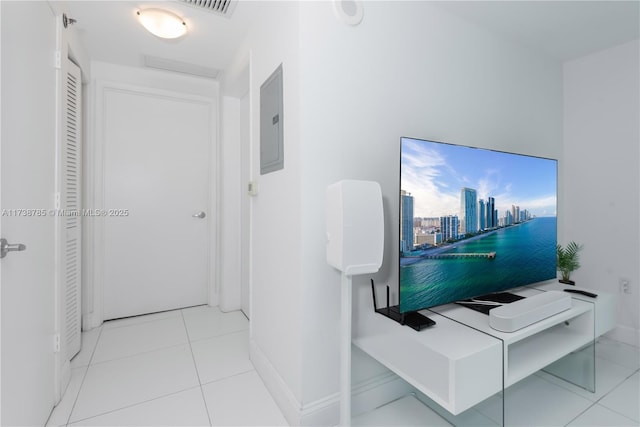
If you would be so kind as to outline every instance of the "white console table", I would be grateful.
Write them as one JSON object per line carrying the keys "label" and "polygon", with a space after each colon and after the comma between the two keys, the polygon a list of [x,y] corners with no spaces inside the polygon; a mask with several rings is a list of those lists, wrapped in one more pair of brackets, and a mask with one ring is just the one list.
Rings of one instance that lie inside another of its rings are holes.
{"label": "white console table", "polygon": [[367,314],[356,325],[353,343],[362,350],[453,414],[457,414],[502,390],[502,346],[499,340],[481,333],[437,314],[429,313],[429,317],[437,324],[420,332],[399,324],[388,318],[372,312]]}
{"label": "white console table", "polygon": [[[574,300],[580,300],[593,303],[595,304],[595,336],[598,337],[612,330],[616,327],[616,318],[617,296],[613,294],[594,289],[579,287],[574,288],[597,294],[599,296],[595,299],[579,294],[571,294]],[[568,286],[557,282],[551,282],[534,287],[543,291],[556,290],[561,290],[567,288],[573,288],[572,286]]]}
{"label": "white console table", "polygon": [[[611,329],[608,320],[612,317],[608,296],[602,297],[601,302],[595,299],[572,295],[572,308],[514,332],[506,333],[489,328],[488,316],[455,304],[449,304],[421,312],[436,321],[436,325],[419,332],[395,322],[371,310],[361,311],[354,320],[353,344],[378,361],[449,412],[457,415],[572,352],[594,341],[595,337]],[[528,297],[544,290],[529,288],[521,288],[513,292]],[[598,325],[598,317],[605,322]],[[597,312],[605,313],[596,317]]]}

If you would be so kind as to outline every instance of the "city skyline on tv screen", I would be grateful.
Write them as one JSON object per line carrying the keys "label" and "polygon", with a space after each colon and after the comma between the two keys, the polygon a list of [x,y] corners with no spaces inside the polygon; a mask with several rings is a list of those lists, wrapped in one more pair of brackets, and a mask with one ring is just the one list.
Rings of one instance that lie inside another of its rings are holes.
{"label": "city skyline on tv screen", "polygon": [[403,313],[545,281],[556,277],[557,191],[557,160],[408,138],[402,138],[401,145],[399,267],[400,309]]}

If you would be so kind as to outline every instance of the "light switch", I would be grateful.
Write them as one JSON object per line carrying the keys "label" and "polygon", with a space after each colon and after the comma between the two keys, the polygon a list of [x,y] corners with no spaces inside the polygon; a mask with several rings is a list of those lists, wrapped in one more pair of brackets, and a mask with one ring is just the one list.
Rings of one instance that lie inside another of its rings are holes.
{"label": "light switch", "polygon": [[253,181],[249,181],[247,187],[247,193],[248,195],[253,197],[258,195],[257,183]]}

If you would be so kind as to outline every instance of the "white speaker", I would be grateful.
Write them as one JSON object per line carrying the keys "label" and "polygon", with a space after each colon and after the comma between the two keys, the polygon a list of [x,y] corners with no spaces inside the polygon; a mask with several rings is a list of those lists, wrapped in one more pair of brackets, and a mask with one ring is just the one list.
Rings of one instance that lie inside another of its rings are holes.
{"label": "white speaker", "polygon": [[384,245],[384,220],[382,194],[380,186],[377,182],[354,180],[343,180],[328,186],[326,194],[326,229],[327,235],[326,254],[328,263],[348,276],[378,272],[382,264]]}
{"label": "white speaker", "polygon": [[489,319],[489,324],[491,328],[504,332],[513,332],[566,310],[572,308],[572,299],[566,292],[553,291],[543,292],[490,310]]}

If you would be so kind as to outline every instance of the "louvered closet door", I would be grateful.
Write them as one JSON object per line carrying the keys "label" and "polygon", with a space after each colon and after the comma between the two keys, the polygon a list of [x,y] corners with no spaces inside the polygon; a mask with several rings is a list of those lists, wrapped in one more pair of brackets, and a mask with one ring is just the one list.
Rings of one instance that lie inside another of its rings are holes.
{"label": "louvered closet door", "polygon": [[[66,69],[66,87],[64,93],[65,100],[64,119],[65,127],[63,145],[63,174],[62,178],[61,207],[65,212],[81,212],[81,137],[82,133],[81,122],[81,73],[79,68],[69,60]],[[65,297],[63,303],[65,307],[63,343],[62,347],[66,349],[67,361],[80,351],[81,341],[81,225],[82,217],[78,215],[67,215],[62,218],[62,262]]]}

